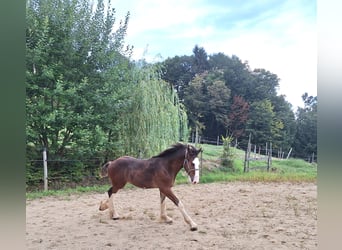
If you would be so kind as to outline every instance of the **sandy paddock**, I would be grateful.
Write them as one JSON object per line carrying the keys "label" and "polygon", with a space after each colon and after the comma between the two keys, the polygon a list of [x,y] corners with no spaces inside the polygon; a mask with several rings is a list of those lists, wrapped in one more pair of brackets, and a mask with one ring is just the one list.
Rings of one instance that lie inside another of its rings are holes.
{"label": "sandy paddock", "polygon": [[64,197],[48,197],[26,201],[26,243],[28,249],[159,249],[292,249],[317,249],[317,186],[313,183],[302,183],[298,184],[284,183],[261,183],[234,182],[218,184],[179,185],[173,188],[174,192],[182,201],[188,213],[198,225],[198,231],[190,231],[179,210],[167,198],[167,214],[173,218],[173,224],[159,223],[160,206],[158,189],[128,189],[120,190],[115,197],[116,207],[122,219],[118,220],[110,220],[108,216],[108,210],[102,212],[98,210],[100,200],[104,199],[105,195],[96,193],[76,195]]}

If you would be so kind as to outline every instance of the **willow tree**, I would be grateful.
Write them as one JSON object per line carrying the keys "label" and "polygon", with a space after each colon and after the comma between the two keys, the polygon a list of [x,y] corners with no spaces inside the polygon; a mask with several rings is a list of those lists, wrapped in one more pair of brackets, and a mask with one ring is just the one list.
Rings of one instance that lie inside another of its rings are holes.
{"label": "willow tree", "polygon": [[134,77],[134,88],[132,89],[131,104],[130,110],[121,118],[125,128],[122,132],[121,139],[126,142],[125,149],[126,153],[132,155],[139,157],[149,157],[157,153],[178,141],[186,140],[188,135],[187,116],[182,104],[179,103],[178,97],[171,85],[161,79],[156,69],[151,66],[141,68],[137,68]]}

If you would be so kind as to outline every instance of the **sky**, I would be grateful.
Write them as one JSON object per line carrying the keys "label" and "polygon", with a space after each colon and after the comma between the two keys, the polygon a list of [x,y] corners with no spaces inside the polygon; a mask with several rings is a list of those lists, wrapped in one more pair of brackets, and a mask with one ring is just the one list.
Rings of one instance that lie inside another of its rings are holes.
{"label": "sky", "polygon": [[286,100],[293,105],[294,112],[298,106],[303,107],[302,95],[306,92],[313,96],[317,96],[317,42],[316,19],[316,0],[310,0],[211,0],[175,0],[171,1],[151,0],[112,0],[112,5],[116,11],[116,18],[119,20],[124,18],[128,11],[130,12],[127,34],[125,40],[127,44],[134,46],[133,53],[133,59],[137,60],[143,58],[149,62],[161,61],[175,56],[192,55],[192,49],[197,45],[204,48],[208,55],[221,52],[228,56],[236,55],[243,62],[247,61],[251,69],[262,68],[280,77],[278,93],[286,96]]}

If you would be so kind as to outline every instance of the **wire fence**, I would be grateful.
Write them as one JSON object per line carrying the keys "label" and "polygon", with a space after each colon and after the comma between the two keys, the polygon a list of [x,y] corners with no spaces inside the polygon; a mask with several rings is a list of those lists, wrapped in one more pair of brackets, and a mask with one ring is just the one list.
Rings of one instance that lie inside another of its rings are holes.
{"label": "wire fence", "polygon": [[[36,188],[47,190],[49,186],[57,189],[68,186],[74,187],[77,185],[86,185],[107,184],[108,180],[105,178],[100,178],[98,174],[104,159],[98,157],[96,158],[89,158],[80,160],[78,159],[48,159],[43,156],[42,159],[27,160],[27,162],[36,166],[43,166],[40,168],[38,167],[36,173],[27,176],[27,188]],[[259,160],[267,160],[267,158],[271,153],[271,156],[279,159],[289,159],[293,148],[288,149],[285,151],[281,148],[276,148],[269,151],[269,144],[262,145],[250,144],[250,148],[241,146],[235,141],[230,145],[234,148],[239,149],[245,152],[249,150],[248,155],[248,161]],[[199,136],[198,141],[199,144],[207,144],[219,146],[223,146],[223,142],[220,137],[214,138]],[[56,165],[60,165],[63,164],[64,173],[61,173],[55,166],[53,170],[49,176],[47,166]],[[312,155],[308,156],[307,161],[312,163],[316,162],[317,158],[316,154],[312,152]],[[82,176],[75,170],[75,165],[82,165],[83,169]],[[241,159],[246,158],[244,154],[234,155]],[[70,166],[69,170],[65,174],[66,165]],[[224,159],[219,157],[216,161],[221,161]],[[192,139],[189,143],[195,143]]]}

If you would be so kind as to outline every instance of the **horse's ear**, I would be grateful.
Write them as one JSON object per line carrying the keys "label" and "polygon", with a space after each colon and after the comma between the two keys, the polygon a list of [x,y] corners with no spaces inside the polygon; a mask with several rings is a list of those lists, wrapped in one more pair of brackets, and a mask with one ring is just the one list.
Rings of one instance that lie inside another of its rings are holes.
{"label": "horse's ear", "polygon": [[200,153],[204,151],[203,150],[201,147],[197,152],[198,155]]}

